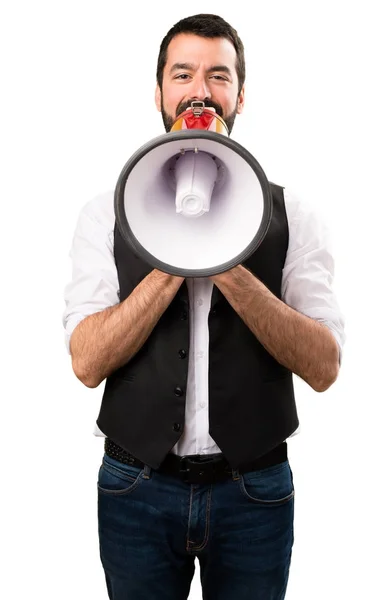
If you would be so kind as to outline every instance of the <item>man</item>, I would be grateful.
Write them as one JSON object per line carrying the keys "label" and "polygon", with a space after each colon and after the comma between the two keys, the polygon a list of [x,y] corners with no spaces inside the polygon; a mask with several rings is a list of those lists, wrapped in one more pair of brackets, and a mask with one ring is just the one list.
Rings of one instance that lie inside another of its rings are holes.
{"label": "man", "polygon": [[[314,216],[279,186],[272,185],[273,216],[266,238],[245,264],[210,278],[184,279],[155,270],[130,252],[115,224],[112,195],[102,196],[87,204],[81,213],[73,244],[73,279],[66,289],[65,325],[75,374],[87,387],[95,387],[107,378],[96,434],[106,436],[104,456],[98,479],[100,551],[110,599],[182,600],[188,597],[196,555],[199,559],[203,597],[207,600],[282,600],[285,596],[292,550],[294,491],[286,440],[297,431],[298,423],[293,391],[292,372],[303,378],[315,391],[324,391],[337,379],[340,349],[344,341],[343,320],[331,289],[333,264],[324,233]],[[234,28],[216,15],[197,15],[178,22],[162,41],[157,70],[156,103],[168,132],[177,116],[196,99],[216,109],[231,130],[245,103],[245,67],[243,46]]]}

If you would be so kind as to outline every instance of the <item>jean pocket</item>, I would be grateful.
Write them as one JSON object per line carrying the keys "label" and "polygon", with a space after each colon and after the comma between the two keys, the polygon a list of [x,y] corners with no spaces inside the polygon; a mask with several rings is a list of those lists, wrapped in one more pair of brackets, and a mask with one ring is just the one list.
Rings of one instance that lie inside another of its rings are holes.
{"label": "jean pocket", "polygon": [[294,496],[293,476],[288,460],[284,462],[261,470],[241,474],[239,482],[241,490],[244,496],[251,501],[266,506],[278,506],[289,502]]}
{"label": "jean pocket", "polygon": [[131,493],[142,481],[144,469],[140,467],[132,466],[123,464],[105,455],[98,474],[98,491],[110,495],[122,495]]}

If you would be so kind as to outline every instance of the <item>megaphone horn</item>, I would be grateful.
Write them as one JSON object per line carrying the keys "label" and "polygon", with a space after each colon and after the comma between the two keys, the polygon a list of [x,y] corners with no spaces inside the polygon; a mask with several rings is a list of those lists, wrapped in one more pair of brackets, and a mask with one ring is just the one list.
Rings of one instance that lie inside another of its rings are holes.
{"label": "megaphone horn", "polygon": [[[222,133],[209,130],[209,114],[205,129],[195,120],[196,128],[187,128],[188,121],[184,113],[177,118],[185,123],[185,128],[175,129],[151,140],[140,148],[126,163],[116,185],[114,202],[116,221],[121,234],[131,250],[153,267],[170,274],[185,277],[207,277],[226,271],[243,262],[259,247],[267,232],[272,214],[272,197],[269,183],[259,163],[245,148]],[[211,114],[214,121],[222,118],[205,108],[201,117],[207,112]]]}

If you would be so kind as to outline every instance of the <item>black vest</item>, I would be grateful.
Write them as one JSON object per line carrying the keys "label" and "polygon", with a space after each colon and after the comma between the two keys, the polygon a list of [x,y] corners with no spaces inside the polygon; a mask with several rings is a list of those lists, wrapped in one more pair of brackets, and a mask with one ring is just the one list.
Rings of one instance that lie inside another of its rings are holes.
{"label": "black vest", "polygon": [[[264,348],[214,284],[208,322],[209,328],[209,433],[234,468],[261,456],[286,439],[298,426],[291,371],[279,364]],[[187,286],[184,281],[181,287],[142,348],[128,363],[116,371],[107,379],[97,424],[105,435],[155,470],[181,437],[184,428],[189,346],[189,302]],[[243,264],[253,273],[280,299],[282,274],[288,245],[289,233],[282,188],[272,184],[273,214],[268,232],[259,249]],[[120,299],[124,300],[153,268],[131,252],[115,226],[114,237],[114,251],[120,287]]]}

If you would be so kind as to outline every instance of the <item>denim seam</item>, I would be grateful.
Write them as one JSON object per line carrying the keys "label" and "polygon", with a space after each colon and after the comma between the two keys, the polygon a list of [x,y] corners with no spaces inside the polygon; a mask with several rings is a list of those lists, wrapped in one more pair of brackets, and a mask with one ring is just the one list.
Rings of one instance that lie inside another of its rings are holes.
{"label": "denim seam", "polygon": [[276,506],[281,505],[287,502],[292,499],[295,494],[294,490],[289,494],[281,499],[273,500],[265,500],[256,498],[250,495],[247,490],[245,486],[244,479],[245,478],[241,477],[239,482],[240,488],[245,497],[259,504],[270,506]]}
{"label": "denim seam", "polygon": [[122,478],[127,480],[129,481],[131,480],[135,481],[138,477],[142,470],[138,471],[136,475],[133,475],[127,472],[123,469],[121,469],[103,460],[102,467],[113,475],[118,476],[122,476]]}
{"label": "denim seam", "polygon": [[126,488],[122,490],[108,490],[100,486],[98,482],[97,486],[99,491],[104,494],[111,496],[116,496],[128,494],[130,493],[137,488],[142,481],[143,479],[142,474],[143,476],[143,469],[139,474],[131,484],[131,485]]}
{"label": "denim seam", "polygon": [[190,546],[191,542],[189,537],[190,533],[190,526],[192,510],[192,503],[193,491],[193,487],[191,484],[190,489],[189,509],[188,518],[187,538],[186,541],[186,550],[191,552],[192,548]]}
{"label": "denim seam", "polygon": [[208,489],[207,497],[207,501],[206,518],[204,539],[202,543],[198,546],[195,546],[190,549],[193,550],[200,551],[204,549],[208,542],[210,529],[210,512],[211,502],[212,488],[212,484],[209,490]]}

